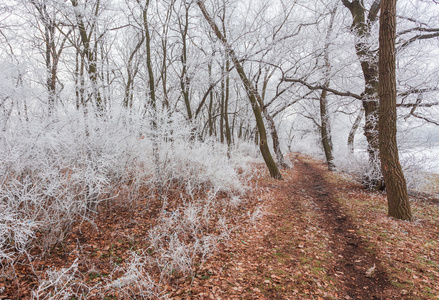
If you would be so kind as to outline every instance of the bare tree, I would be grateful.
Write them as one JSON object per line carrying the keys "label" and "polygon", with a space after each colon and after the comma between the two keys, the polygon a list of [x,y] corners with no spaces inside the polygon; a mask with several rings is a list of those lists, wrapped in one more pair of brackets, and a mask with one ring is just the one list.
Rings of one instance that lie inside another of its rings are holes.
{"label": "bare tree", "polygon": [[100,0],[97,0],[94,4],[93,15],[93,19],[88,23],[84,20],[84,16],[80,7],[78,0],[71,0],[71,3],[74,9],[76,21],[75,27],[78,29],[80,37],[81,44],[83,48],[82,54],[86,61],[86,69],[90,80],[92,84],[92,95],[99,114],[103,114],[105,108],[101,94],[99,90],[99,74],[97,66],[97,59],[98,39],[93,40],[93,37],[96,37],[96,31],[98,15],[101,11]]}
{"label": "bare tree", "polygon": [[60,20],[56,19],[57,12],[55,8],[50,6],[50,1],[31,0],[30,2],[36,11],[37,18],[42,25],[41,32],[45,47],[44,54],[47,76],[46,74],[46,87],[48,91],[48,112],[49,116],[52,115],[58,96],[59,91],[57,91],[58,73],[58,66],[63,49],[64,50],[66,42],[72,30],[70,29],[62,36],[57,27],[62,26]]}
{"label": "bare tree", "polygon": [[324,62],[325,66],[324,71],[324,79],[323,88],[319,99],[320,113],[320,128],[322,145],[324,150],[327,164],[330,171],[335,170],[332,139],[331,135],[330,116],[328,112],[327,88],[329,87],[330,83],[330,79],[331,65],[329,57],[329,49],[336,11],[337,11],[337,6],[331,11],[331,15],[329,23],[328,29],[325,40],[324,50]]}
{"label": "bare tree", "polygon": [[230,58],[234,64],[235,68],[239,75],[249,98],[256,121],[259,135],[259,145],[262,155],[272,177],[278,179],[282,179],[282,176],[271,155],[268,145],[265,127],[260,109],[258,103],[261,97],[248,78],[237,56],[227,40],[223,35],[218,27],[208,13],[203,1],[198,0],[197,3],[203,15],[217,37],[221,42],[225,48]]}

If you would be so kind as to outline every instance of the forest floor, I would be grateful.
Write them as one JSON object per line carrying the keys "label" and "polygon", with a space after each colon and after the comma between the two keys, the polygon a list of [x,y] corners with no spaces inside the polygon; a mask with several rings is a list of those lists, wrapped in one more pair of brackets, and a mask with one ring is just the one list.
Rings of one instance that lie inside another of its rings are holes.
{"label": "forest floor", "polygon": [[[244,224],[203,264],[197,267],[194,276],[174,279],[163,285],[164,293],[168,298],[177,300],[184,299],[439,299],[439,200],[426,194],[411,195],[411,203],[415,218],[413,222],[395,220],[387,216],[386,194],[367,191],[347,175],[337,172],[329,172],[322,162],[300,154],[291,155],[293,168],[283,171],[284,180],[275,180],[266,175],[259,177],[252,192],[253,202],[263,206],[263,216],[255,223]],[[160,209],[159,203],[148,206],[148,212],[138,210],[134,215],[127,209],[109,209],[94,221],[94,226],[85,223],[72,230],[72,234],[49,254],[29,264],[17,265],[14,280],[0,280],[0,299],[30,299],[30,289],[37,287],[36,276],[48,267],[59,268],[71,265],[77,258],[81,257],[79,269],[83,274],[84,282],[99,282],[115,264],[122,264],[131,249],[148,248],[140,242]],[[104,299],[119,299],[116,294]]]}
{"label": "forest floor", "polygon": [[415,222],[397,221],[386,216],[387,207],[385,194],[365,191],[362,186],[342,174],[327,171],[326,166],[320,162],[302,155],[296,155],[292,158],[294,167],[283,172],[284,180],[278,181],[266,178],[260,182],[260,188],[269,192],[263,194],[266,215],[254,227],[238,233],[230,242],[214,255],[191,283],[171,293],[172,299],[367,299],[439,299],[439,205],[434,197],[422,196],[410,197],[415,217]]}

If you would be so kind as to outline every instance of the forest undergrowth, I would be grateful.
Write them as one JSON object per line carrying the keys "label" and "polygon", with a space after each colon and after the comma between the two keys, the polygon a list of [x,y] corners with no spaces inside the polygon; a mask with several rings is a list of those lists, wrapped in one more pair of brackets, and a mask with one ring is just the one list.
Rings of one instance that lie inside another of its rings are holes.
{"label": "forest undergrowth", "polygon": [[183,276],[194,276],[198,269],[220,244],[226,242],[236,227],[257,217],[259,210],[246,200],[249,189],[255,183],[253,177],[259,173],[254,165],[258,160],[256,147],[245,143],[230,148],[213,140],[199,140],[193,128],[183,121],[164,115],[152,118],[131,115],[115,116],[104,120],[85,116],[72,115],[56,121],[46,121],[30,126],[26,123],[16,124],[2,134],[0,252],[1,258],[0,297],[14,299],[113,299],[164,298],[164,285],[177,282]]}
{"label": "forest undergrowth", "polygon": [[0,236],[1,248],[0,299],[9,299],[314,299],[402,299],[437,299],[439,273],[438,228],[439,212],[438,201],[433,194],[415,192],[411,199],[415,216],[415,222],[396,221],[387,217],[385,194],[366,191],[351,176],[341,172],[328,172],[321,162],[302,155],[290,156],[294,168],[283,170],[284,180],[270,179],[258,158],[258,150],[252,145],[243,143],[230,148],[213,140],[200,141],[191,126],[184,126],[184,121],[164,115],[154,119],[161,124],[155,127],[153,122],[132,115],[115,117],[104,120],[74,116],[26,127],[26,123],[18,123],[2,133],[1,169]]}

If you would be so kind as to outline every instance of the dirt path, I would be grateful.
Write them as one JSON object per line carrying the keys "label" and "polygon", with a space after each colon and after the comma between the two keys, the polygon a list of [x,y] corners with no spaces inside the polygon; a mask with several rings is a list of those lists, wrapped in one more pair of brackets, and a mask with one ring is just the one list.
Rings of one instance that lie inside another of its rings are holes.
{"label": "dirt path", "polygon": [[303,177],[302,182],[307,189],[319,208],[320,216],[319,221],[321,227],[331,235],[331,247],[336,255],[337,260],[331,271],[332,275],[339,277],[340,282],[344,285],[347,296],[356,299],[380,299],[385,289],[389,287],[388,275],[384,272],[380,262],[374,254],[365,250],[367,245],[355,232],[357,228],[353,223],[351,219],[343,210],[341,206],[333,197],[332,187],[326,182],[322,175],[322,171],[302,159],[298,159],[296,165],[297,170]]}
{"label": "dirt path", "polygon": [[303,158],[297,158],[293,169],[285,171],[283,182],[267,179],[261,183],[261,188],[269,192],[260,196],[266,214],[253,229],[242,232],[233,238],[228,246],[222,249],[204,265],[203,270],[192,280],[190,289],[175,290],[171,295],[174,299],[362,299],[389,299],[393,293],[386,274],[371,247],[356,234],[356,229],[350,218],[343,210],[339,203],[333,198],[333,187],[322,177],[325,171],[314,162],[307,161]]}

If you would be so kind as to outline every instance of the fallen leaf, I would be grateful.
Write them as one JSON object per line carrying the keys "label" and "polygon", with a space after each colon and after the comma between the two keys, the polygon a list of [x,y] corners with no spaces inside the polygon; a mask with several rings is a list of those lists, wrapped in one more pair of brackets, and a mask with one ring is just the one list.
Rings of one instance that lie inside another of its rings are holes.
{"label": "fallen leaf", "polygon": [[366,274],[365,272],[366,277],[372,277],[374,274],[376,267],[375,263],[373,266],[374,267],[369,268],[366,272]]}

